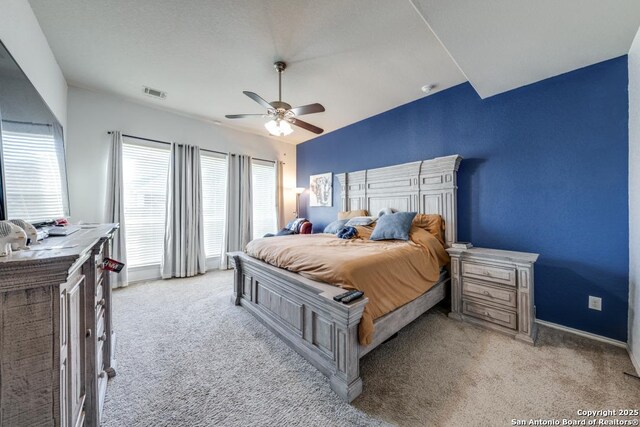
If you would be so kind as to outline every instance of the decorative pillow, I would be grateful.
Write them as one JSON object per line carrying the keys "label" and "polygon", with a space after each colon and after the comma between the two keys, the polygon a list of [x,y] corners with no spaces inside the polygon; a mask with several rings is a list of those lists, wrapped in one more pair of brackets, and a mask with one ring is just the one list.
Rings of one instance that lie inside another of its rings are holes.
{"label": "decorative pillow", "polygon": [[345,226],[353,227],[358,226],[366,226],[371,224],[375,222],[376,221],[373,217],[365,216],[359,216],[349,219]]}
{"label": "decorative pillow", "polygon": [[444,233],[445,227],[445,223],[443,218],[438,214],[417,214],[413,221],[413,225],[420,228],[424,229],[437,238],[440,243],[445,247]]}
{"label": "decorative pillow", "polygon": [[376,224],[375,228],[370,237],[371,240],[409,240],[409,233],[414,217],[416,216],[416,212],[397,212],[399,213],[386,214],[379,218]]}
{"label": "decorative pillow", "polygon": [[378,218],[386,214],[391,214],[395,212],[395,210],[391,208],[382,208],[378,213]]}
{"label": "decorative pillow", "polygon": [[338,214],[337,219],[341,220],[342,219],[350,219],[359,216],[367,216],[368,212],[365,210],[352,210],[350,211],[340,211]]}
{"label": "decorative pillow", "polygon": [[337,220],[332,222],[325,227],[324,232],[325,233],[333,234],[337,234],[340,229],[345,226],[345,224],[350,220],[346,219],[341,219],[343,220]]}

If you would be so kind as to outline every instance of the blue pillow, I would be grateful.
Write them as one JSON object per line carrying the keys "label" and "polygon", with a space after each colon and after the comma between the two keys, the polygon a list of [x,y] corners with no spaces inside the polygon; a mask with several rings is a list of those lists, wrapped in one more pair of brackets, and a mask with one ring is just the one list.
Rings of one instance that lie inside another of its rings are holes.
{"label": "blue pillow", "polygon": [[413,220],[417,213],[415,212],[397,212],[399,213],[387,214],[379,217],[375,227],[370,237],[371,240],[409,240],[409,233]]}
{"label": "blue pillow", "polygon": [[337,234],[340,229],[345,226],[345,224],[350,220],[346,219],[342,219],[344,220],[337,220],[332,222],[325,227],[324,232],[325,233],[333,234]]}

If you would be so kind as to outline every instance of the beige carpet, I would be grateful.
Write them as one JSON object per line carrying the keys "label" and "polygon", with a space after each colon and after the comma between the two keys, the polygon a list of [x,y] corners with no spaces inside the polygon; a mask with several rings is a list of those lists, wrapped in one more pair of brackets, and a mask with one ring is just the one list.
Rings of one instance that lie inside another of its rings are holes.
{"label": "beige carpet", "polygon": [[576,410],[640,408],[640,381],[624,376],[622,372],[633,369],[625,350],[541,327],[537,347],[532,347],[496,333],[450,319],[439,309],[428,313],[401,331],[398,338],[383,345],[361,360],[364,393],[350,405],[341,402],[330,390],[327,379],[271,333],[243,309],[230,304],[232,276],[231,272],[215,272],[196,278],[153,282],[135,285],[114,292],[114,322],[118,337],[118,375],[110,381],[103,420],[105,426],[229,426],[272,425],[329,426],[370,425],[435,426],[508,426],[512,419],[567,418],[579,419]]}

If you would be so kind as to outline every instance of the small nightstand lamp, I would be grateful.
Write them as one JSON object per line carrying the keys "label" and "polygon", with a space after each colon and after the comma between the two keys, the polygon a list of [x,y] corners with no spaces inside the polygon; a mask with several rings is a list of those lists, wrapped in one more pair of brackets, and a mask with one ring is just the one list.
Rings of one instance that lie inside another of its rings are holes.
{"label": "small nightstand lamp", "polygon": [[300,203],[300,196],[305,190],[305,188],[303,187],[297,187],[295,188],[296,198],[296,208],[295,217],[297,218],[299,217]]}

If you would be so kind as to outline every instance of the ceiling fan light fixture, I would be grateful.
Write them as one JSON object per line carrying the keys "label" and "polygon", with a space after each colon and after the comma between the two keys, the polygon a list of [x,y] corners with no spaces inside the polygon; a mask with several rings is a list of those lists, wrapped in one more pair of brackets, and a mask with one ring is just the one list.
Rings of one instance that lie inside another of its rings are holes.
{"label": "ceiling fan light fixture", "polygon": [[265,127],[271,135],[276,136],[287,136],[293,132],[291,125],[285,120],[270,120],[269,122],[265,123]]}

